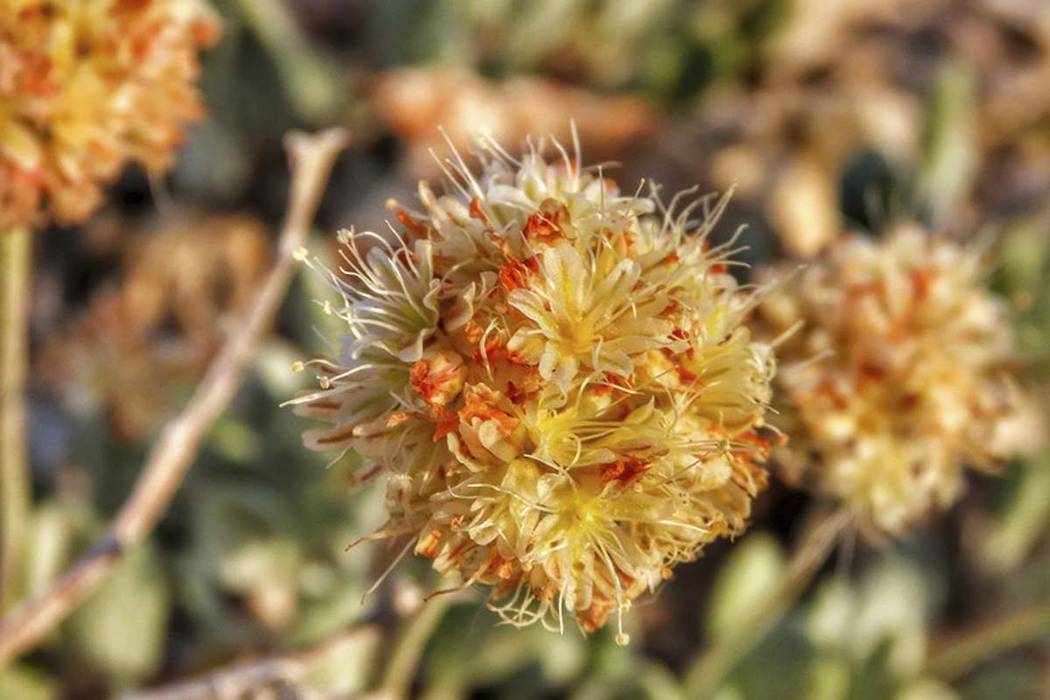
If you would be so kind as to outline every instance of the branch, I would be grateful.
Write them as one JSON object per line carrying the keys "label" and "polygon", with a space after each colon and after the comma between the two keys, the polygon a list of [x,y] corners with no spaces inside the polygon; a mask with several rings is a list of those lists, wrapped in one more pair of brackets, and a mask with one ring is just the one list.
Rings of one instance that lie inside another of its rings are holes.
{"label": "branch", "polygon": [[378,645],[381,630],[374,626],[362,626],[353,628],[333,638],[326,640],[315,646],[304,650],[243,661],[235,665],[208,673],[197,678],[150,690],[128,692],[120,696],[120,700],[230,700],[247,696],[256,697],[250,693],[275,684],[283,684],[294,687],[306,677],[314,666],[344,645],[370,641]]}
{"label": "branch", "polygon": [[[365,654],[369,659],[361,664],[363,668],[374,667],[362,680],[362,688],[352,696],[380,700],[394,700],[407,697],[426,643],[450,605],[463,599],[456,593],[444,595],[424,603],[418,591],[400,605],[393,602],[389,624],[359,623],[310,647],[242,661],[204,674],[196,678],[151,689],[125,692],[118,700],[238,700],[245,697],[263,697],[258,691],[285,688],[304,691],[317,680],[314,671],[331,659],[339,661],[340,651],[349,652],[359,659]],[[396,629],[398,636],[387,652],[382,649]]]}
{"label": "branch", "polygon": [[1050,602],[1045,600],[1032,606],[986,620],[967,629],[950,635],[934,646],[926,666],[928,673],[945,681],[953,681],[963,676],[977,666],[991,659],[1030,643],[1050,639]]}
{"label": "branch", "polygon": [[25,603],[0,620],[0,667],[36,644],[82,603],[113,570],[127,550],[143,540],[161,517],[190,467],[205,435],[235,395],[259,343],[273,319],[296,270],[296,251],[301,247],[311,223],[332,166],[347,137],[341,130],[330,130],[315,136],[292,134],[286,138],[292,176],[289,208],[282,228],[276,262],[240,328],[230,336],[183,411],[165,427],[152,449],[133,491],[107,533],[97,544],[43,593]]}
{"label": "branch", "polygon": [[412,619],[404,623],[403,627],[388,659],[382,675],[378,697],[383,698],[407,698],[427,644],[431,638],[435,629],[443,618],[450,605],[460,600],[456,593],[447,593],[431,599],[423,604]]}

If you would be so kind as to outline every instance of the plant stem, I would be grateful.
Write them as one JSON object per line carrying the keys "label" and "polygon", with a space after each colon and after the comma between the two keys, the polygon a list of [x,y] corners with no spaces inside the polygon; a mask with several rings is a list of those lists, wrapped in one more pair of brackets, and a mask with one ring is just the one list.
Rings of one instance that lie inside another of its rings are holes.
{"label": "plant stem", "polygon": [[28,310],[32,240],[28,227],[16,227],[0,231],[0,611],[6,610],[20,595],[20,576],[24,544],[23,534],[29,512],[30,491],[26,459],[24,394],[28,351]]}
{"label": "plant stem", "polygon": [[746,618],[740,620],[735,632],[719,640],[700,655],[688,671],[685,683],[688,697],[703,700],[712,697],[727,676],[743,656],[762,640],[789,610],[827,559],[849,519],[846,511],[838,510],[818,516],[806,530],[795,548],[787,568],[787,573],[779,588],[762,604],[756,606]]}
{"label": "plant stem", "polygon": [[[312,647],[258,658],[242,660],[229,666],[215,669],[198,677],[151,689],[129,691],[119,696],[119,700],[213,700],[217,698],[286,697],[274,691],[274,695],[265,694],[272,684],[280,682],[288,683],[298,690],[300,685],[310,686],[304,679],[316,664],[325,662],[347,645],[379,645],[380,629],[373,625],[354,626]],[[303,688],[304,695],[309,691]]]}
{"label": "plant stem", "polygon": [[450,594],[435,596],[427,601],[411,620],[405,624],[390,656],[382,677],[380,694],[385,698],[396,699],[407,698],[421,658],[427,642],[448,608],[457,596]]}
{"label": "plant stem", "polygon": [[983,662],[1026,644],[1041,639],[1050,639],[1050,601],[1044,601],[1035,605],[989,620],[970,629],[953,635],[934,649],[927,664],[927,671],[932,675],[946,681],[958,679]]}

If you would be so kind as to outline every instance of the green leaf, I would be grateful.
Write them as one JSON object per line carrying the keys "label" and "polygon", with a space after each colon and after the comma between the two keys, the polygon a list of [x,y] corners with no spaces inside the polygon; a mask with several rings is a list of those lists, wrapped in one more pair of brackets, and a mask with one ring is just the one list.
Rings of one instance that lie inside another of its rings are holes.
{"label": "green leaf", "polygon": [[169,585],[162,572],[160,559],[150,544],[144,544],[129,552],[114,573],[70,620],[68,628],[69,639],[83,658],[121,685],[133,682],[154,672],[161,661],[168,619],[170,596]]}
{"label": "green leaf", "polygon": [[735,687],[730,686],[726,686],[719,689],[712,698],[712,700],[748,700],[741,690]]}
{"label": "green leaf", "polygon": [[960,688],[961,696],[966,700],[1031,700],[1033,689],[1043,682],[1039,661],[1032,659],[1018,658],[1014,655],[977,669]]}
{"label": "green leaf", "polygon": [[249,463],[258,459],[262,452],[263,446],[263,440],[248,424],[231,416],[225,416],[217,422],[208,437],[208,448],[234,463]]}
{"label": "green leaf", "polygon": [[976,162],[976,136],[973,115],[974,78],[971,73],[958,66],[948,65],[941,70],[928,107],[922,145],[922,163],[919,181],[920,196],[936,222],[949,215],[954,206],[972,185]]}
{"label": "green leaf", "polygon": [[999,265],[994,278],[995,288],[1006,296],[1013,296],[1019,293],[1036,294],[1047,285],[1046,277],[1050,263],[1050,252],[1046,245],[1046,234],[1045,227],[1041,221],[1024,221],[1008,225],[1002,236],[997,252]]}
{"label": "green leaf", "polygon": [[839,658],[825,657],[817,657],[810,666],[808,700],[847,700],[850,696],[851,669],[845,661]]}
{"label": "green leaf", "polygon": [[58,697],[54,681],[46,675],[38,671],[22,666],[13,666],[5,668],[0,668],[0,698],[16,700],[54,700]]}
{"label": "green leaf", "polygon": [[799,630],[789,620],[777,627],[738,664],[729,675],[720,690],[732,689],[746,700],[771,700],[802,699],[809,700],[813,698],[812,688],[825,679],[815,679],[813,673],[813,665],[816,658],[814,651]]}
{"label": "green leaf", "polygon": [[77,533],[78,523],[72,517],[68,505],[53,501],[47,501],[38,506],[32,514],[27,534],[26,586],[30,595],[41,593],[47,585],[57,577],[68,560],[73,540]]}
{"label": "green leaf", "polygon": [[345,102],[346,91],[339,85],[342,78],[337,67],[304,36],[291,9],[279,0],[238,0],[238,10],[259,40],[268,51],[281,75],[283,87],[298,116],[314,125],[333,121]]}
{"label": "green leaf", "polygon": [[[453,607],[445,616],[431,640],[426,657],[426,674],[429,689],[435,693],[439,690],[450,697],[460,696],[469,688],[497,683],[529,668],[534,691],[551,686],[562,686],[581,672],[586,659],[587,641],[571,628],[561,635],[547,631],[537,624],[523,629],[494,625],[493,615],[479,612],[477,606],[473,604]],[[537,676],[543,680],[537,684]]]}
{"label": "green leaf", "polygon": [[820,648],[828,650],[842,650],[848,646],[857,604],[857,596],[847,580],[838,576],[828,580],[817,589],[806,612],[803,623],[808,639]]}
{"label": "green leaf", "polygon": [[706,617],[706,629],[713,640],[734,632],[741,619],[749,619],[755,609],[766,603],[777,590],[787,574],[785,558],[780,546],[772,536],[764,533],[757,533],[745,539],[737,548],[722,569],[715,583]]}
{"label": "green leaf", "polygon": [[189,554],[189,568],[197,578],[204,576],[208,585],[192,591],[203,623],[212,625],[219,591],[209,590],[214,586],[223,592],[240,595],[252,620],[271,630],[281,630],[291,623],[298,603],[298,581],[302,559],[301,542],[293,537],[296,527],[285,500],[276,490],[263,486],[249,486],[233,483],[213,484],[195,504],[193,515],[194,544]]}
{"label": "green leaf", "polygon": [[866,574],[861,584],[859,604],[850,625],[850,646],[855,659],[864,660],[881,653],[885,653],[885,665],[895,676],[906,677],[914,675],[924,664],[926,649],[926,621],[929,609],[927,586],[922,574],[915,566],[900,559],[886,559]]}
{"label": "green leaf", "polygon": [[326,697],[349,697],[363,691],[374,671],[381,640],[378,628],[362,628],[356,632],[345,636],[336,643],[328,646],[322,655],[312,661],[303,678],[302,683],[307,688]]}
{"label": "green leaf", "polygon": [[1039,460],[1012,464],[1003,487],[1009,487],[1009,494],[998,518],[980,545],[978,555],[982,564],[993,572],[1002,574],[1014,569],[1022,563],[1035,545],[1045,534],[1050,523],[1050,458],[1045,457]]}
{"label": "green leaf", "polygon": [[[373,610],[374,604],[363,603],[362,598],[365,589],[362,578],[355,571],[341,572],[327,570],[324,574],[332,577],[336,580],[325,590],[323,595],[312,600],[308,599],[301,605],[300,613],[288,635],[288,641],[293,644],[301,645],[315,642],[324,639],[336,631],[360,619]],[[316,566],[307,563],[307,567]]]}
{"label": "green leaf", "polygon": [[950,688],[938,682],[930,680],[922,680],[911,684],[906,687],[895,696],[894,700],[959,700],[959,695]]}

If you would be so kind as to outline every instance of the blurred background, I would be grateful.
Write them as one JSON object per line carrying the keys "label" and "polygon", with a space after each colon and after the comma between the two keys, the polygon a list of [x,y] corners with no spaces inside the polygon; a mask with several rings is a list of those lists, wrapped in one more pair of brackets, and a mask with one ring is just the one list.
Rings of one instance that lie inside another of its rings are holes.
{"label": "blurred background", "polygon": [[[436,176],[429,148],[443,148],[438,125],[463,149],[474,131],[488,130],[513,152],[528,133],[567,136],[575,118],[588,162],[622,162],[615,177],[628,190],[645,175],[672,191],[698,183],[705,192],[737,188],[719,236],[746,222],[747,261],[812,256],[849,229],[877,236],[898,219],[918,219],[936,231],[990,240],[1000,260],[988,282],[1015,308],[1028,385],[1046,387],[1050,371],[1050,6],[1045,0],[384,0],[218,0],[223,39],[206,53],[202,87],[210,116],[192,129],[172,174],[159,183],[132,168],[110,190],[107,206],[77,230],[50,228],[38,236],[32,300],[30,443],[35,504],[29,528],[30,588],[38,590],[95,540],[130,491],[150,442],[184,402],[269,267],[275,234],[287,201],[288,172],[280,138],[289,129],[346,125],[353,141],[336,166],[310,247],[329,255],[339,227],[380,228],[388,197],[411,203],[417,178]],[[163,697],[354,698],[386,671],[423,594],[436,585],[425,561],[406,561],[362,604],[362,596],[397,554],[381,544],[345,547],[383,522],[382,487],[351,488],[353,462],[307,452],[299,442],[305,422],[278,406],[306,381],[291,364],[319,353],[332,321],[313,301],[329,294],[318,277],[301,274],[232,409],[221,418],[159,527],[48,642],[0,672],[0,699],[91,699],[156,687],[261,657],[287,656],[295,674],[272,674],[223,693]],[[1036,700],[1050,697],[1050,457],[1007,464],[1000,478],[974,475],[964,502],[896,543],[843,543],[802,598],[758,645],[728,666],[717,700],[850,699]],[[630,646],[617,647],[611,635],[497,627],[478,595],[433,601],[414,643],[421,657],[406,670],[414,696],[430,698],[686,698],[698,656],[776,587],[811,503],[808,495],[778,486],[759,498],[751,530],[735,543],[718,543],[629,615]],[[988,622],[1029,610],[1033,642],[1000,654]],[[931,667],[940,646],[966,632],[976,643],[968,655]]]}

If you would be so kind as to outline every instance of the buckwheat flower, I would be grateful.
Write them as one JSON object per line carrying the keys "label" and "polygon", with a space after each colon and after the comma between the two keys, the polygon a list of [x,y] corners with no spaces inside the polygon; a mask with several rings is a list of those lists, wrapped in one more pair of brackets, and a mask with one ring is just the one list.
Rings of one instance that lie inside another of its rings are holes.
{"label": "buckwheat flower", "polygon": [[489,586],[491,607],[513,625],[537,621],[562,630],[566,612],[587,632],[601,627],[612,613],[620,619],[632,600],[670,576],[673,565],[696,558],[706,542],[744,529],[755,494],[765,485],[769,441],[761,434],[775,362],[769,345],[753,341],[744,322],[760,292],[739,286],[726,267],[733,243],[711,248],[707,237],[725,201],[701,200],[680,210],[651,196],[626,195],[598,171],[582,168],[558,145],[561,157],[549,163],[532,147],[517,161],[490,140],[482,140],[481,173],[473,174],[458,154],[445,164],[449,191],[439,197],[425,181],[419,185],[420,210],[398,209],[392,235],[344,231],[341,270],[327,272],[318,261],[308,261],[339,289],[347,332],[338,356],[314,361],[321,387],[293,401],[303,413],[329,423],[306,433],[306,445],[319,450],[354,450],[366,459],[362,479],[386,475],[389,522],[370,538],[399,538],[462,586]]}
{"label": "buckwheat flower", "polygon": [[986,270],[979,249],[964,247],[911,226],[901,226],[879,241],[861,236],[847,237],[780,291],[766,296],[757,312],[771,336],[802,328],[777,348],[782,367],[776,382],[782,394],[780,427],[791,435],[791,444],[777,451],[788,478],[805,482],[826,496],[842,502],[871,533],[899,533],[926,513],[945,508],[961,495],[966,465],[987,471],[1036,440],[1040,432],[1032,406],[1010,378],[1010,367],[1016,364],[1007,307],[982,286]]}
{"label": "buckwheat flower", "polygon": [[201,0],[7,0],[0,5],[0,228],[37,224],[50,218],[65,224],[84,219],[99,204],[101,188],[129,161],[138,162],[153,174],[169,168],[173,151],[181,139],[184,123],[200,117],[202,110],[194,84],[199,70],[197,51],[215,39],[218,21]]}

